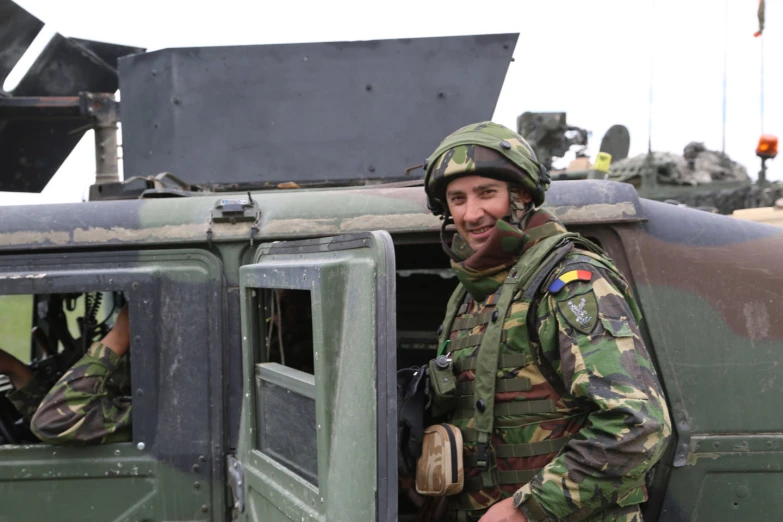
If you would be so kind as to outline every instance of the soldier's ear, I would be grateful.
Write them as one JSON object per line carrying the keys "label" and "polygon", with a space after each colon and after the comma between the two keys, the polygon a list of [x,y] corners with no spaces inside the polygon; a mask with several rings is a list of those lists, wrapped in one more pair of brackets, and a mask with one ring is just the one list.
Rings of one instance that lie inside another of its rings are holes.
{"label": "soldier's ear", "polygon": [[532,196],[530,192],[524,188],[520,187],[518,190],[518,193],[520,201],[526,205],[530,203],[532,200]]}

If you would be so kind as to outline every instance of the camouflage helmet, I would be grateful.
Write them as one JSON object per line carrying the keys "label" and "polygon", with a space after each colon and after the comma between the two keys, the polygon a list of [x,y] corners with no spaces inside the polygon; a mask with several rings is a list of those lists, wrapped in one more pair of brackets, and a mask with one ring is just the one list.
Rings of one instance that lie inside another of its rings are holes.
{"label": "camouflage helmet", "polygon": [[478,175],[503,180],[520,185],[529,191],[536,206],[543,204],[545,191],[549,188],[550,178],[545,168],[539,164],[533,150],[523,137],[502,125],[489,121],[467,125],[459,129],[444,139],[438,147],[425,162],[425,190],[427,194],[429,209],[436,215],[446,214],[447,208],[445,196],[446,186],[452,181],[460,177],[471,175]]}

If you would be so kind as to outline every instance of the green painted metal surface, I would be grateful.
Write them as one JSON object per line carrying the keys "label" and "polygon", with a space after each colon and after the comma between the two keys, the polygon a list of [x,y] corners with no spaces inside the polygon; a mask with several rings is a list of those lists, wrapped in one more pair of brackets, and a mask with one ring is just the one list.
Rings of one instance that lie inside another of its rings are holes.
{"label": "green painted metal surface", "polygon": [[0,454],[3,464],[0,468],[0,494],[4,500],[0,513],[0,521],[9,522],[43,520],[120,521],[159,520],[210,520],[210,514],[201,512],[201,506],[211,504],[209,483],[198,489],[192,487],[193,477],[171,467],[138,449],[131,442],[84,448],[34,446],[1,448]]}
{"label": "green painted metal surface", "polygon": [[[307,520],[386,520],[386,512],[380,514],[379,495],[388,503],[388,490],[396,491],[396,485],[385,480],[389,471],[386,457],[391,443],[379,431],[379,414],[384,420],[380,424],[386,426],[386,411],[379,413],[378,404],[394,400],[384,395],[386,382],[379,383],[377,364],[394,351],[394,319],[386,314],[393,309],[394,295],[378,296],[379,290],[394,283],[394,263],[390,237],[384,232],[307,241],[261,245],[253,263],[240,269],[243,323],[244,391],[238,459],[242,462],[247,479],[247,505],[241,520],[257,521],[298,519]],[[299,289],[311,292],[315,373],[318,473],[318,487],[314,486],[259,450],[253,433],[258,424],[253,368],[264,361],[260,332],[257,296],[262,289]],[[388,329],[392,334],[385,345],[379,345],[379,329]],[[389,411],[389,421],[393,421],[395,415]]]}
{"label": "green painted metal surface", "polygon": [[[0,209],[6,227],[0,234],[0,294],[26,294],[104,288],[137,291],[134,327],[142,329],[139,369],[144,395],[134,397],[140,409],[156,407],[159,413],[138,419],[139,436],[131,444],[58,449],[50,446],[0,447],[0,520],[41,520],[61,515],[86,520],[186,521],[395,520],[397,504],[390,394],[383,395],[378,375],[393,375],[396,326],[395,262],[407,275],[432,266],[416,252],[438,252],[438,224],[427,216],[420,187],[274,192],[257,195],[263,223],[252,245],[244,224],[215,226],[212,245],[205,234],[213,197],[75,205],[58,208],[58,221],[32,220],[30,214],[54,212],[51,208]],[[664,385],[675,424],[675,441],[653,476],[645,520],[777,520],[783,465],[783,424],[776,410],[783,397],[778,371],[783,365],[783,327],[776,318],[781,305],[783,273],[777,260],[783,245],[783,232],[776,228],[638,199],[609,182],[576,181],[556,183],[550,208],[584,235],[597,238],[628,275],[645,317],[641,327]],[[317,486],[259,449],[256,365],[265,362],[265,318],[252,288],[289,288],[309,291],[312,301],[317,438]],[[227,455],[237,455],[243,506],[239,510],[228,480]],[[417,302],[429,288],[408,287],[407,302]],[[163,393],[148,392],[144,381],[170,387]],[[81,503],[81,492],[99,492]],[[187,394],[174,386],[189,383]],[[347,230],[350,237],[330,238]]]}
{"label": "green painted metal surface", "polygon": [[[211,404],[220,404],[222,347],[220,335],[222,268],[218,258],[204,251],[183,249],[178,251],[116,252],[98,257],[90,253],[71,253],[64,264],[62,255],[17,256],[0,258],[0,288],[3,293],[73,292],[78,289],[125,290],[130,295],[132,340],[131,361],[134,395],[133,442],[83,447],[36,445],[0,447],[0,521],[52,520],[117,521],[222,520],[225,507],[224,450],[219,437],[212,441],[208,434],[221,432],[222,408],[209,409]],[[187,322],[193,303],[204,317],[197,325]],[[207,405],[200,414],[187,413],[182,404]]]}
{"label": "green painted metal surface", "polygon": [[[0,208],[0,220],[7,225],[0,233],[0,252],[24,248],[60,248],[72,246],[129,245],[182,245],[207,242],[207,230],[211,228],[213,244],[228,244],[250,238],[252,222],[210,224],[211,211],[218,200],[233,197],[247,198],[247,194],[214,194],[179,198]],[[252,194],[261,211],[256,239],[260,241],[285,240],[355,233],[371,230],[385,230],[393,234],[438,232],[441,221],[428,212],[422,186],[389,188],[368,186],[363,188],[348,188],[268,191]],[[551,192],[547,206],[566,224],[628,222],[644,220],[629,193],[634,189],[624,184],[600,184],[594,186],[600,190],[589,206],[568,202],[577,187],[561,181]],[[40,226],[29,219],[29,215],[39,216],[41,222],[48,221],[48,226]],[[558,193],[566,194],[566,198],[557,198]]]}

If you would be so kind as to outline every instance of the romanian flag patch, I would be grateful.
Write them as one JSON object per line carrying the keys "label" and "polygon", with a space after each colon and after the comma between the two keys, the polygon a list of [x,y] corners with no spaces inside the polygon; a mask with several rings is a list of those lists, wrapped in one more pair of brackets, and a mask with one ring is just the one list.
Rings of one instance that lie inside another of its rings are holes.
{"label": "romanian flag patch", "polygon": [[583,281],[590,281],[592,278],[592,272],[585,270],[572,270],[558,277],[550,286],[548,290],[551,293],[558,293],[566,284],[576,280]]}

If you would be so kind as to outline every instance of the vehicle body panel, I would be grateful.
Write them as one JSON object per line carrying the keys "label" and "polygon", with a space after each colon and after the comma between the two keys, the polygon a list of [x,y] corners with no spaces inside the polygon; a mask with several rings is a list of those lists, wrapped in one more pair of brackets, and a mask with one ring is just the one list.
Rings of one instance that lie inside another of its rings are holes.
{"label": "vehicle body panel", "polygon": [[[0,208],[0,220],[4,225],[0,235],[0,251],[27,249],[46,250],[79,247],[149,245],[180,245],[206,242],[212,208],[220,199],[248,196],[241,194],[215,194],[180,198],[8,207]],[[270,191],[251,194],[261,210],[256,241],[292,239],[345,234],[373,230],[385,230],[393,234],[436,232],[440,230],[441,221],[427,210],[423,187],[355,188]],[[566,224],[633,222],[643,220],[633,188],[624,184],[593,181],[559,182],[550,190],[546,206]],[[212,225],[214,244],[248,240],[252,223]]]}
{"label": "vehicle body panel", "polygon": [[[777,255],[783,245],[783,232],[779,228],[639,199],[628,184],[587,180],[555,183],[546,205],[572,229],[600,242],[629,278],[644,314],[642,330],[666,390],[675,423],[675,442],[656,469],[645,514],[649,520],[731,520],[741,515],[760,520],[781,508],[769,493],[779,485],[783,426],[774,407],[783,397],[777,374],[783,359],[783,330],[774,315],[781,305],[781,276]],[[387,515],[397,508],[389,486],[397,480],[390,466],[382,477],[371,467],[352,469],[348,451],[338,443],[371,434],[375,449],[382,426],[344,408],[331,410],[339,427],[326,446],[320,441],[318,480],[336,484],[321,505],[319,492],[252,448],[248,390],[255,390],[249,350],[242,348],[237,311],[242,310],[240,266],[268,263],[267,274],[285,266],[288,279],[313,271],[321,254],[314,252],[295,262],[270,250],[254,259],[258,244],[384,229],[413,256],[417,248],[437,249],[441,221],[428,216],[421,186],[255,192],[252,196],[262,213],[258,232],[251,246],[249,224],[215,224],[211,246],[205,237],[213,206],[225,194],[172,199],[0,208],[4,229],[0,234],[0,258],[15,261],[17,268],[0,277],[3,293],[22,291],[18,285],[35,285],[26,278],[47,272],[20,268],[21,251],[31,258],[51,258],[68,267],[81,257],[155,256],[150,249],[178,252],[185,248],[212,252],[221,260],[223,359],[222,369],[210,375],[210,386],[225,388],[223,399],[207,403],[222,426],[218,432],[202,429],[188,435],[196,440],[212,440],[220,432],[226,445],[214,470],[210,503],[191,520],[223,520],[231,510],[231,494],[225,486],[225,455],[236,450],[248,483],[247,510],[239,515],[250,520],[288,516],[310,520],[333,519],[336,499],[353,491],[360,497],[386,487],[387,493],[358,511],[377,510],[382,501]],[[154,463],[139,457],[138,463],[165,484],[168,501],[154,500],[151,513],[160,514],[194,494],[194,478],[168,457]],[[345,328],[345,314],[360,314],[366,327],[378,324],[358,301],[339,299],[312,305],[328,308],[328,328]],[[39,470],[59,459],[40,447],[28,453]],[[342,484],[332,474],[339,468],[369,479]],[[7,462],[0,467],[0,475],[14,480],[21,471]],[[371,396],[358,411],[369,411],[379,405],[377,390]],[[166,424],[147,425],[140,419],[139,426],[165,436]],[[321,380],[318,398],[338,392]],[[366,350],[346,337],[341,350]],[[0,494],[6,495],[19,486],[0,482]],[[356,363],[366,370],[371,361],[365,351]],[[363,258],[349,249],[345,262],[357,263]],[[390,306],[393,290],[373,302]],[[349,381],[362,388],[373,382],[366,377]],[[179,363],[200,368],[196,358],[184,358]],[[58,483],[53,479],[40,486],[51,493]],[[146,487],[136,483],[137,495],[143,496]],[[190,303],[182,308],[200,316]],[[387,433],[386,451],[394,434]],[[322,363],[333,368],[336,361]]]}

